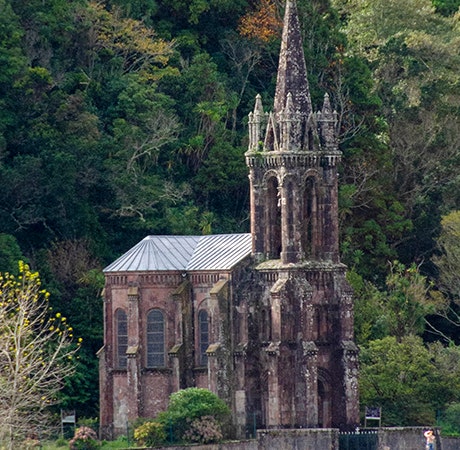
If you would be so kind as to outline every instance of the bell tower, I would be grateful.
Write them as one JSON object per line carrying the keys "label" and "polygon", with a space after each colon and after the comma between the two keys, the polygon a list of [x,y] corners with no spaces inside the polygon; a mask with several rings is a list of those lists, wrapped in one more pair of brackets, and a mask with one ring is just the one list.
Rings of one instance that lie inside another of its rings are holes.
{"label": "bell tower", "polygon": [[297,9],[295,0],[287,0],[286,5],[273,111],[265,112],[260,95],[256,97],[254,110],[249,114],[249,145],[246,154],[250,183],[252,252],[255,259],[259,290],[251,295],[248,311],[255,311],[248,321],[249,347],[259,349],[258,356],[247,361],[246,373],[258,373],[258,378],[250,384],[256,387],[249,393],[247,410],[261,415],[261,427],[350,427],[359,423],[357,380],[358,371],[357,348],[353,341],[353,310],[352,291],[345,278],[346,268],[339,260],[338,202],[338,165],[341,160],[336,134],[336,116],[327,93],[319,110],[313,110],[310,94]]}
{"label": "bell tower", "polygon": [[321,111],[314,112],[312,108],[299,24],[295,2],[287,0],[273,112],[264,112],[261,97],[257,96],[254,111],[249,114],[249,147],[246,158],[250,171],[251,193],[251,219],[254,255],[259,259],[280,259],[284,263],[299,263],[303,261],[323,261],[338,262],[338,212],[337,165],[342,157],[338,148],[335,130],[337,114],[332,110],[329,98],[326,93]]}

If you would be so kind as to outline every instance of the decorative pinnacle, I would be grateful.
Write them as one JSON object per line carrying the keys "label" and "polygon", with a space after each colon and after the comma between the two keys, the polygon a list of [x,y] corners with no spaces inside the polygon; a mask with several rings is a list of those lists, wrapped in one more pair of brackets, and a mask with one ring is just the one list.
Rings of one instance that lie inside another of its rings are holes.
{"label": "decorative pinnacle", "polygon": [[330,103],[330,99],[328,93],[325,93],[324,98],[323,106],[321,112],[322,120],[334,120],[332,108]]}
{"label": "decorative pinnacle", "polygon": [[254,115],[260,115],[260,116],[264,114],[263,108],[261,95],[257,93],[256,98],[254,110]]}

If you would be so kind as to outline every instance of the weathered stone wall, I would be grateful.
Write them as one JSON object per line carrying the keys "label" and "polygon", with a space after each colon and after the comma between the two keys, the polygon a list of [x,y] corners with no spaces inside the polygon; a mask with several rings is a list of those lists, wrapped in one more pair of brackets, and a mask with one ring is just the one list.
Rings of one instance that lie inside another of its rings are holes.
{"label": "weathered stone wall", "polygon": [[[289,450],[293,449],[312,450],[339,450],[339,429],[316,429],[286,430],[259,430],[257,439],[222,443],[220,444],[167,447],[167,450]],[[378,450],[420,450],[425,448],[425,440],[423,434],[425,429],[421,427],[399,427],[395,428],[378,428]],[[438,438],[436,450],[460,450],[460,439],[452,438]]]}
{"label": "weathered stone wall", "polygon": [[442,443],[442,450],[456,450],[460,449],[460,438],[443,438],[441,439]]}
{"label": "weathered stone wall", "polygon": [[280,449],[325,450],[338,450],[338,429],[298,429],[296,430],[262,430],[258,432],[258,450],[273,449]]}
{"label": "weathered stone wall", "polygon": [[396,427],[390,428],[378,429],[379,445],[379,449],[398,450],[396,449],[415,450],[419,450],[425,448],[426,441],[423,433],[425,429],[421,427]]}
{"label": "weathered stone wall", "polygon": [[339,433],[338,429],[298,429],[294,430],[283,429],[279,430],[258,430],[256,440],[247,440],[221,443],[221,444],[182,446],[164,448],[164,450],[264,450],[289,450],[293,449],[312,450],[338,450],[338,439]]}

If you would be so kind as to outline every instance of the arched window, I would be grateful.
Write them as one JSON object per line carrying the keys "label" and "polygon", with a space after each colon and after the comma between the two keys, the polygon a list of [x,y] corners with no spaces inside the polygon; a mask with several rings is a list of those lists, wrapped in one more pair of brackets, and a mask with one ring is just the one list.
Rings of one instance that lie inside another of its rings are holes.
{"label": "arched window", "polygon": [[309,177],[306,181],[303,203],[304,203],[304,210],[303,214],[304,218],[302,238],[302,245],[306,258],[311,260],[317,258],[320,244],[319,239],[322,233],[320,221],[318,219],[319,210],[318,199],[318,187],[316,181],[313,177]]}
{"label": "arched window", "polygon": [[152,309],[147,316],[147,331],[146,335],[147,343],[146,347],[147,351],[146,365],[148,368],[163,367],[165,366],[165,325],[163,313],[157,309]]}
{"label": "arched window", "polygon": [[126,354],[128,346],[128,325],[127,316],[126,312],[122,309],[117,309],[115,314],[116,324],[116,364],[117,368],[122,369],[126,369],[127,365],[127,358]]}
{"label": "arched window", "polygon": [[265,249],[268,258],[273,259],[278,259],[280,256],[282,243],[281,242],[281,200],[276,177],[272,176],[267,181],[267,205],[265,218],[266,222]]}
{"label": "arched window", "polygon": [[199,365],[203,366],[207,365],[208,359],[208,355],[207,357],[206,351],[209,345],[209,329],[208,314],[205,310],[201,310],[198,315],[198,321],[199,333],[198,337],[199,345]]}

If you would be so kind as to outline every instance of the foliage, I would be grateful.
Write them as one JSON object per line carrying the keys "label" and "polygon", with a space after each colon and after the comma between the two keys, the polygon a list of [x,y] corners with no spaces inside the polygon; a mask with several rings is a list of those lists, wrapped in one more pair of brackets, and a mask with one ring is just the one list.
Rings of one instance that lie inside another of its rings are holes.
{"label": "foliage", "polygon": [[414,336],[405,336],[398,342],[395,337],[390,336],[378,340],[372,341],[366,346],[361,348],[360,400],[362,405],[373,405],[382,407],[383,424],[389,426],[421,425],[434,424],[437,410],[452,402],[458,401],[460,393],[458,382],[454,379],[459,375],[460,366],[458,362],[459,348],[444,348],[438,344],[432,347],[426,347],[421,338]]}
{"label": "foliage", "polygon": [[152,421],[148,421],[134,429],[134,438],[138,444],[138,445],[150,447],[166,442],[166,434],[165,430],[164,425],[158,422]]}
{"label": "foliage", "polygon": [[184,439],[187,441],[205,444],[213,443],[221,441],[223,438],[223,436],[220,423],[212,416],[204,416],[200,418],[190,421],[189,428],[184,434]]}
{"label": "foliage", "polygon": [[434,257],[433,260],[437,267],[439,272],[439,287],[456,302],[460,302],[460,211],[453,211],[447,215],[442,217],[441,224],[442,229],[437,241],[440,254]]}
{"label": "foliage", "polygon": [[445,436],[460,436],[460,403],[451,403],[444,412],[440,420],[439,426],[440,426],[442,430],[442,434]]}
{"label": "foliage", "polygon": [[262,0],[257,4],[257,8],[255,11],[248,13],[240,19],[239,32],[244,36],[260,40],[266,42],[281,34],[282,23],[277,10],[276,4],[274,0]]}
{"label": "foliage", "polygon": [[98,441],[96,432],[92,428],[86,427],[79,427],[75,432],[74,437],[70,440],[69,445],[69,450],[98,450],[101,446],[100,442]]}
{"label": "foliage", "polygon": [[30,270],[29,266],[20,261],[18,277],[7,273],[0,274],[0,395],[2,399],[0,410],[3,419],[0,428],[0,442],[4,442],[7,448],[14,448],[15,442],[23,436],[34,432],[39,425],[42,431],[46,426],[49,413],[49,406],[56,403],[58,395],[64,384],[66,378],[74,372],[73,357],[80,345],[72,344],[73,330],[62,313],[52,313],[48,299],[49,293],[41,287],[39,274]]}
{"label": "foliage", "polygon": [[357,342],[363,344],[370,340],[380,339],[388,335],[396,337],[399,342],[405,336],[423,334],[427,321],[427,317],[432,314],[444,312],[448,305],[445,297],[434,288],[433,284],[428,282],[426,277],[421,274],[418,267],[414,264],[407,267],[397,261],[395,261],[389,265],[389,272],[386,277],[385,289],[379,289],[373,284],[365,280],[355,272],[351,271],[348,278],[355,290],[356,301],[355,306],[355,330]]}
{"label": "foliage", "polygon": [[2,272],[17,273],[17,262],[20,260],[24,260],[22,253],[16,238],[12,235],[1,233],[0,236],[0,271]]}
{"label": "foliage", "polygon": [[[222,400],[209,390],[200,388],[187,388],[171,394],[168,409],[164,412],[159,414],[157,420],[165,426],[171,428],[174,432],[174,437],[177,442],[184,438],[185,434],[190,428],[193,421],[200,419],[206,416],[212,416],[218,424],[222,424],[230,415],[230,410],[223,400]],[[198,433],[198,429],[194,434]]]}
{"label": "foliage", "polygon": [[407,261],[415,260],[433,252],[442,206],[453,209],[458,200],[453,193],[458,191],[457,167],[459,159],[458,132],[460,126],[457,115],[458,97],[448,86],[457,86],[459,82],[458,72],[454,68],[458,63],[459,48],[458,21],[437,14],[431,0],[404,0],[363,2],[335,0],[335,4],[342,14],[344,31],[349,39],[350,49],[354,54],[367,59],[372,66],[375,80],[375,91],[381,100],[387,128],[387,141],[392,150],[391,163],[387,168],[388,181],[392,183],[391,189],[402,206],[402,217],[412,222],[412,229],[406,229],[402,240],[397,241],[399,257]]}

